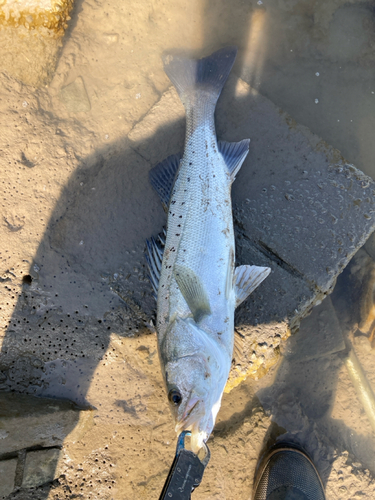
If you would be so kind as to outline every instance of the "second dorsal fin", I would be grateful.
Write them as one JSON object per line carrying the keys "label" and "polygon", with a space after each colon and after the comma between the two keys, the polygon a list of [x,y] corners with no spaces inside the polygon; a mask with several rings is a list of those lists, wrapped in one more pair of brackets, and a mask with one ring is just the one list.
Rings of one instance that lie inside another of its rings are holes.
{"label": "second dorsal fin", "polygon": [[235,307],[238,307],[257,287],[269,274],[271,271],[271,269],[267,267],[262,267],[246,265],[236,267],[234,276],[235,284],[235,290],[236,302]]}
{"label": "second dorsal fin", "polygon": [[245,139],[239,142],[235,143],[223,141],[218,141],[218,146],[219,150],[222,155],[230,173],[231,177],[231,182],[233,182],[245,159],[249,151],[250,139]]}

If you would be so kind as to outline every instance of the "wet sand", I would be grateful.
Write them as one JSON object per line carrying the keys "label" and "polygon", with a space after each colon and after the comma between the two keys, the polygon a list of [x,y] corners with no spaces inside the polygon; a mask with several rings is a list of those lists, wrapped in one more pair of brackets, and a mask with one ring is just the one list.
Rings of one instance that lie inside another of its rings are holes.
{"label": "wet sand", "polygon": [[[375,86],[373,76],[375,53],[375,18],[373,2],[307,1],[195,2],[76,2],[54,76],[48,85],[37,89],[24,84],[0,68],[0,148],[2,153],[1,302],[2,351],[0,389],[39,395],[64,397],[96,408],[94,424],[77,442],[67,436],[59,475],[54,484],[13,494],[10,498],[27,499],[64,498],[121,499],[157,498],[173,457],[175,436],[161,378],[154,335],[147,327],[155,311],[143,255],[144,239],[159,232],[164,222],[164,213],[147,179],[153,152],[141,157],[128,136],[171,85],[162,68],[161,53],[172,49],[199,57],[225,45],[236,44],[240,51],[232,72],[340,152],[350,162],[374,178]],[[225,396],[211,443],[212,459],[194,498],[250,498],[257,459],[268,444],[283,437],[303,443],[316,463],[330,498],[373,497],[375,434],[359,402],[339,352],[320,353],[309,361],[282,357],[277,365],[259,381],[248,379]],[[346,336],[350,334],[358,357],[370,383],[375,390],[374,353],[366,336],[355,331],[355,312],[348,313],[348,298],[360,299],[361,280],[351,279],[351,269],[370,265],[367,256],[346,271],[332,300]],[[233,184],[233,202],[238,203],[244,186]],[[225,116],[217,115],[218,129],[225,125]]]}

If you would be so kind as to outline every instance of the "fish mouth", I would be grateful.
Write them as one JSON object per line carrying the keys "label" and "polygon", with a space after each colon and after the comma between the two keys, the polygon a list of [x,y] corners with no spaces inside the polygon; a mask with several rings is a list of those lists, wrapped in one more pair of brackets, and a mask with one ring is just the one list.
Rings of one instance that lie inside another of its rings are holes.
{"label": "fish mouth", "polygon": [[184,430],[189,430],[188,428],[194,424],[195,418],[196,416],[194,411],[197,407],[201,399],[197,398],[193,398],[189,403],[186,408],[181,418],[178,422],[175,427],[175,431],[178,433],[182,432]]}

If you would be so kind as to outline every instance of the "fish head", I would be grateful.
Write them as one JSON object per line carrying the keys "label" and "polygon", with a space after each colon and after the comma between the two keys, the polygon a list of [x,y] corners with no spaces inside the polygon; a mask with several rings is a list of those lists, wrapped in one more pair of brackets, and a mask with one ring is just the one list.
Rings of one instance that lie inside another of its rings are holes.
{"label": "fish head", "polygon": [[170,327],[170,338],[177,339],[164,364],[165,370],[165,379],[169,403],[176,425],[175,429],[178,434],[186,430],[191,431],[191,448],[196,454],[211,434],[220,405],[222,395],[228,375],[229,369],[225,370],[227,363],[219,349],[207,335],[191,318],[184,320],[177,320]]}

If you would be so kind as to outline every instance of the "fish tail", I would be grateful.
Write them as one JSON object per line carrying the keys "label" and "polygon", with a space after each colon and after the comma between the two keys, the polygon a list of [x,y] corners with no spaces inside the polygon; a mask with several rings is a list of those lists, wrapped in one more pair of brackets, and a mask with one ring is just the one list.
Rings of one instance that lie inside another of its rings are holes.
{"label": "fish tail", "polygon": [[198,60],[194,60],[171,55],[167,55],[163,57],[164,69],[169,78],[174,85],[185,107],[188,108],[192,101],[196,99],[197,95],[206,95],[215,107],[217,101],[230,72],[235,60],[237,52],[237,47],[230,46],[221,49],[209,56]]}

